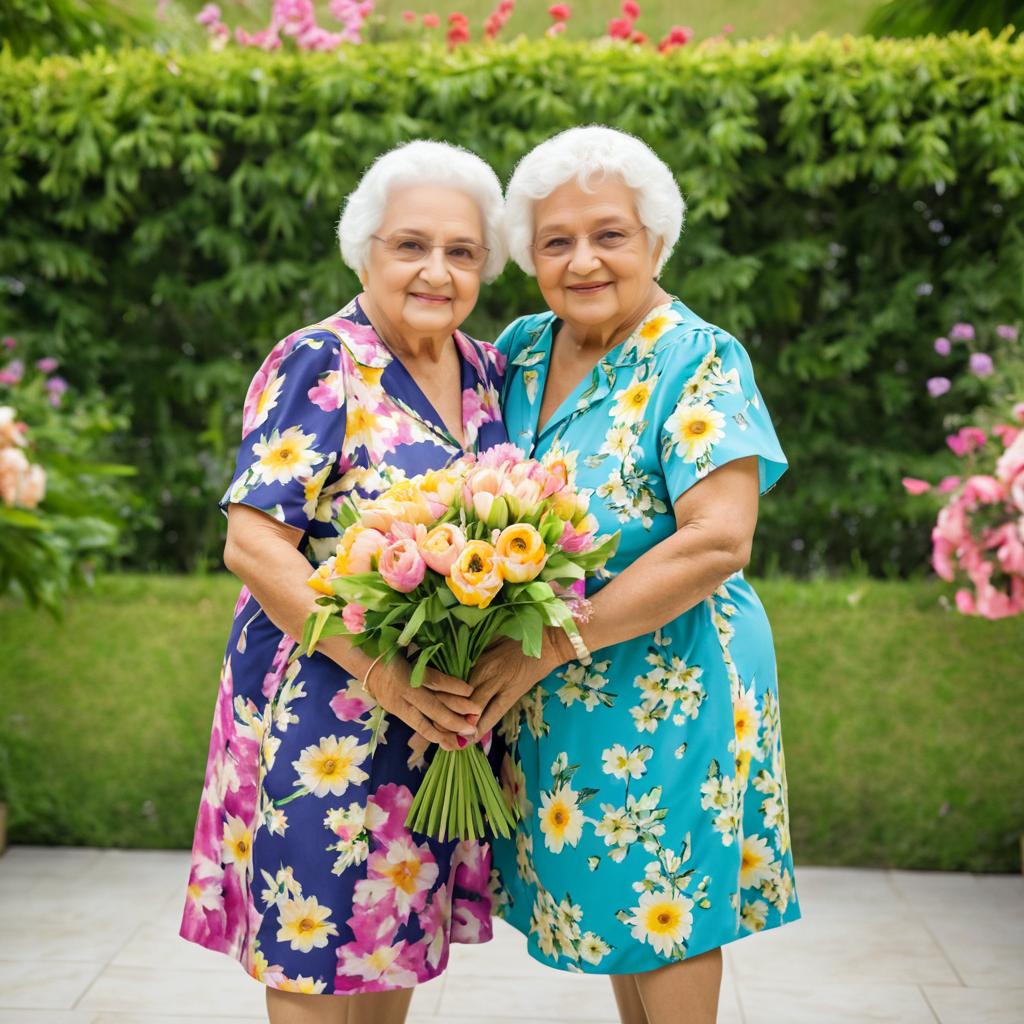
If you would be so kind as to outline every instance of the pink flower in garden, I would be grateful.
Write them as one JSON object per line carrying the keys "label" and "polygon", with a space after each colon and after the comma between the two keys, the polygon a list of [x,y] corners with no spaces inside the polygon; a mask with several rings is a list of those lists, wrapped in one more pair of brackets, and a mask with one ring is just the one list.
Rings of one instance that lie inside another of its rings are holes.
{"label": "pink flower in garden", "polygon": [[666,54],[679,47],[686,45],[692,38],[694,34],[692,29],[686,26],[674,25],[670,29],[668,34],[660,41],[658,48],[659,52]]}
{"label": "pink flower in garden", "polygon": [[617,18],[609,20],[607,28],[607,34],[613,39],[628,40],[632,33],[632,24],[627,18]]}
{"label": "pink flower in garden", "polygon": [[548,12],[550,16],[558,21],[567,21],[571,16],[571,9],[566,3],[556,3],[548,8]]}
{"label": "pink flower in garden", "polygon": [[408,10],[402,12],[401,18],[408,24],[412,24],[416,22],[418,18],[418,16],[416,12]]}
{"label": "pink flower in garden", "polygon": [[902,483],[906,491],[912,495],[919,495],[928,492],[931,488],[931,484],[926,481],[914,478],[904,477]]}
{"label": "pink flower in garden", "polygon": [[621,10],[624,16],[634,21],[640,16],[640,5],[633,0],[624,0],[621,6]]}
{"label": "pink flower in garden", "polygon": [[955,595],[955,601],[957,608],[962,614],[970,615],[977,614],[973,596],[970,591],[963,589],[958,589]]}
{"label": "pink flower in garden", "polygon": [[964,500],[970,503],[995,504],[1002,502],[1005,498],[1005,492],[1003,484],[997,478],[984,474],[977,474],[968,478],[965,485],[963,494]]}
{"label": "pink flower in garden", "polygon": [[36,367],[45,374],[51,373],[57,369],[59,365],[59,361],[53,357],[46,357],[36,361]]}
{"label": "pink flower in garden", "polygon": [[937,486],[938,493],[943,494],[948,494],[960,487],[961,477],[949,475],[944,477]]}
{"label": "pink flower in garden", "polygon": [[1024,402],[1017,402],[1012,409],[1012,415],[1020,423],[1024,424]]}
{"label": "pink flower in garden", "polygon": [[983,447],[987,442],[988,438],[984,430],[976,427],[964,427],[955,434],[949,435],[946,439],[947,444],[956,455],[961,457]]}
{"label": "pink flower in garden", "polygon": [[550,26],[546,31],[546,35],[553,37],[560,35],[566,30],[566,23],[563,21],[559,21]]}
{"label": "pink flower in garden", "polygon": [[992,434],[1000,440],[1005,448],[1010,448],[1013,444],[1021,431],[1017,428],[1007,424],[998,424],[992,427]]}
{"label": "pink flower in garden", "polygon": [[934,398],[940,397],[948,392],[951,388],[951,383],[949,378],[941,377],[934,377],[929,379],[926,384],[929,395]]}
{"label": "pink flower in garden", "polygon": [[426,565],[414,540],[402,539],[388,545],[380,554],[378,570],[386,583],[393,589],[402,593],[408,593],[416,589],[424,578]]}
{"label": "pink flower in garden", "polygon": [[723,35],[727,36],[731,34],[735,31],[735,26],[731,23],[727,23],[723,25],[722,30]]}
{"label": "pink flower in garden", "polygon": [[9,350],[13,350],[16,347],[17,343],[16,339],[12,336],[5,336],[2,340],[3,347]]}
{"label": "pink flower in garden", "polygon": [[943,356],[947,356],[951,354],[952,346],[950,340],[945,337],[938,337],[934,343],[934,350],[939,354]]}
{"label": "pink flower in garden", "polygon": [[994,371],[994,366],[992,358],[988,354],[982,353],[972,353],[969,360],[969,367],[972,373],[980,377],[990,376]]}
{"label": "pink flower in garden", "polygon": [[365,624],[366,608],[360,604],[354,603],[347,603],[342,612],[342,619],[347,629],[352,633],[357,634],[363,632],[365,628]]}
{"label": "pink flower in garden", "polygon": [[975,339],[975,331],[974,326],[968,323],[961,322],[953,325],[949,335],[952,340],[959,341],[970,341]]}
{"label": "pink flower in garden", "polygon": [[24,373],[24,363],[20,360],[13,360],[2,370],[0,370],[0,384],[11,385],[17,384],[22,380]]}
{"label": "pink flower in garden", "polygon": [[630,41],[636,45],[642,45],[646,43],[649,37],[645,33],[638,31],[634,31],[630,37]]}
{"label": "pink flower in garden", "polygon": [[202,25],[209,27],[219,23],[221,19],[221,11],[219,5],[215,3],[207,3],[196,16],[196,22]]}
{"label": "pink flower in garden", "polygon": [[995,328],[997,336],[1004,340],[1011,341],[1016,341],[1018,338],[1018,329],[1013,325],[1000,324]]}
{"label": "pink flower in garden", "polygon": [[448,19],[449,27],[446,38],[450,50],[462,44],[468,43],[470,39],[469,23],[466,15],[461,12],[453,12]]}
{"label": "pink flower in garden", "polygon": [[440,24],[440,18],[438,14],[434,13],[427,13],[423,15],[422,21],[423,27],[430,29],[437,28]]}

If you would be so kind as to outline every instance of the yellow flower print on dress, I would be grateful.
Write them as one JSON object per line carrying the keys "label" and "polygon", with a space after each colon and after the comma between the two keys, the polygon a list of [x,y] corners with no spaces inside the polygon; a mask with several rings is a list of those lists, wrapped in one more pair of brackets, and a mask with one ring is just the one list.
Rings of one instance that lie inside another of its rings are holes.
{"label": "yellow flower print on dress", "polygon": [[695,405],[678,407],[666,422],[665,427],[670,442],[687,463],[695,463],[707,456],[714,444],[724,437],[725,417],[706,403]]}
{"label": "yellow flower print on dress", "polygon": [[356,737],[344,736],[340,740],[333,735],[321,738],[318,745],[310,745],[303,750],[298,760],[291,762],[298,775],[297,782],[314,796],[323,797],[329,793],[339,797],[346,791],[349,785],[362,783],[370,776],[358,766],[364,762],[369,752],[369,745],[359,744]]}
{"label": "yellow flower print on dress", "polygon": [[654,375],[645,380],[633,383],[629,387],[620,390],[615,393],[616,404],[610,409],[610,414],[617,423],[632,425],[639,423],[643,418],[652,393],[657,384],[658,376]]}
{"label": "yellow flower print on dress", "polygon": [[325,458],[313,448],[317,435],[304,433],[300,427],[293,426],[280,433],[275,429],[268,439],[263,437],[251,447],[258,460],[253,466],[253,470],[266,484],[275,483],[286,484],[295,479],[311,475],[315,466]]}
{"label": "yellow flower print on dress", "polygon": [[755,834],[744,837],[742,845],[742,853],[739,879],[741,888],[751,888],[759,886],[765,880],[771,877],[776,869],[773,852],[771,848],[763,837]]}
{"label": "yellow flower print on dress", "polygon": [[250,863],[252,855],[252,833],[250,828],[239,818],[232,815],[228,815],[224,824],[222,852],[224,864],[234,864],[243,874]]}
{"label": "yellow flower print on dress", "polygon": [[666,956],[672,954],[675,948],[684,944],[689,937],[693,922],[692,913],[693,901],[684,895],[667,892],[646,892],[641,895],[638,906],[633,909],[631,917],[625,922],[631,927],[633,937],[640,941],[649,943],[656,951]]}
{"label": "yellow flower print on dress", "polygon": [[546,847],[554,853],[560,853],[566,843],[574,847],[581,839],[584,817],[577,804],[578,794],[569,786],[563,785],[550,792],[541,793],[542,806],[539,810],[541,830],[544,834]]}
{"label": "yellow flower print on dress", "polygon": [[327,945],[329,937],[338,935],[337,926],[328,920],[332,912],[330,907],[319,904],[314,895],[306,898],[287,900],[280,904],[278,914],[279,929],[276,937],[278,942],[289,942],[292,950],[308,953],[315,948],[322,948]]}

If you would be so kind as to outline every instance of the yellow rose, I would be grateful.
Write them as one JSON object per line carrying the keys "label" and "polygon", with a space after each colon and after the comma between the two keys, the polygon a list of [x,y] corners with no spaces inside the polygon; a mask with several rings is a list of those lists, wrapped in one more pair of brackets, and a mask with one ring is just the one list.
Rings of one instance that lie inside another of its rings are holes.
{"label": "yellow rose", "polygon": [[335,570],[335,558],[331,557],[317,568],[307,580],[307,585],[319,593],[328,596],[334,596],[334,590],[330,581],[338,575]]}
{"label": "yellow rose", "polygon": [[494,547],[483,541],[472,541],[467,544],[453,564],[446,582],[461,604],[483,608],[487,607],[504,584]]}
{"label": "yellow rose", "polygon": [[528,524],[515,524],[504,529],[498,537],[496,547],[501,573],[505,580],[512,582],[523,582],[535,579],[544,567],[547,559],[547,551],[542,537],[536,528]]}

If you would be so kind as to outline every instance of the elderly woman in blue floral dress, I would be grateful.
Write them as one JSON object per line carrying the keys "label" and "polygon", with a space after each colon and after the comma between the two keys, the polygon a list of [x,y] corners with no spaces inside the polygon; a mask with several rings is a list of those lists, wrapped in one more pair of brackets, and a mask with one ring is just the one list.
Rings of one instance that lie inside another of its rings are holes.
{"label": "elderly woman in blue floral dress", "polygon": [[[249,388],[235,478],[221,502],[229,513],[225,563],[243,581],[223,666],[181,933],[185,938],[238,959],[265,986],[272,1023],[395,1024],[404,1020],[413,986],[444,971],[451,943],[490,939],[490,852],[486,843],[434,841],[405,829],[404,821],[424,765],[409,749],[432,741],[454,750],[461,736],[475,736],[477,707],[467,684],[432,671],[424,687],[412,690],[404,658],[376,666],[343,638],[324,641],[315,655],[290,660],[316,595],[306,585],[310,570],[336,549],[335,507],[349,496],[371,497],[404,478],[442,467],[458,455],[506,441],[497,403],[504,357],[458,330],[477,301],[481,282],[493,279],[504,265],[500,186],[492,170],[474,155],[442,143],[415,142],[381,157],[349,197],[338,229],[343,258],[360,276],[364,292],[340,312],[288,336],[273,348]],[[341,557],[368,567],[372,548],[357,541]],[[383,743],[370,744],[377,705],[385,709]]]}
{"label": "elderly woman in blue floral dress", "polygon": [[485,655],[471,679],[484,710],[480,730],[499,723],[514,748],[503,770],[505,785],[524,813],[513,840],[494,843],[506,919],[528,936],[531,955],[556,968],[610,975],[624,1024],[709,1024],[716,1019],[723,944],[798,918],[786,808],[786,789],[773,642],[765,612],[742,572],[750,554],[760,496],[774,486],[787,466],[742,344],[663,291],[656,279],[680,234],[684,205],[671,172],[644,143],[620,132],[597,126],[570,130],[538,146],[517,166],[506,195],[507,236],[512,256],[537,282],[551,311],[515,320],[496,343],[508,358],[502,407],[510,439],[535,458],[564,464],[576,486],[588,492],[601,534],[621,530],[621,544],[605,575],[589,583],[590,616],[581,624],[582,648],[550,629],[540,659],[528,659],[504,641]]}

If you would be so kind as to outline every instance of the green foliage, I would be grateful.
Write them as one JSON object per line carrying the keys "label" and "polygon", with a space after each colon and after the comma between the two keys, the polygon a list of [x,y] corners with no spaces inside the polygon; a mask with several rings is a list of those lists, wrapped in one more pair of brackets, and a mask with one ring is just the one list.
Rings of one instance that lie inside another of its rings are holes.
{"label": "green foliage", "polygon": [[77,53],[102,45],[113,46],[146,40],[155,33],[155,19],[126,0],[5,0],[0,7],[0,42],[8,44],[14,54]]}
{"label": "green foliage", "polygon": [[97,394],[82,397],[69,391],[57,396],[46,390],[47,375],[29,370],[24,379],[13,385],[0,384],[0,408],[10,409],[27,428],[26,458],[43,469],[46,477],[45,497],[37,508],[10,507],[0,502],[0,595],[16,594],[59,615],[71,589],[88,583],[97,565],[116,553],[123,522],[140,511],[124,480],[135,473],[132,467],[105,460],[111,448],[111,434],[126,427],[126,416],[112,413]]}
{"label": "green foliage", "polygon": [[[229,479],[245,387],[277,338],[342,306],[359,287],[338,256],[333,231],[341,201],[377,154],[413,136],[445,138],[476,150],[505,177],[527,148],[573,123],[604,122],[643,136],[675,171],[689,202],[688,226],[662,279],[671,292],[746,342],[794,469],[764,505],[758,551],[762,568],[808,572],[855,562],[881,574],[911,571],[925,559],[930,510],[901,493],[901,475],[927,475],[927,460],[941,445],[941,408],[927,397],[923,381],[944,369],[930,342],[956,320],[1020,321],[1024,302],[1024,126],[1024,44],[980,35],[908,42],[862,39],[757,42],[661,56],[633,49],[549,41],[457,51],[400,44],[349,49],[340,56],[230,52],[174,58],[138,51],[21,62],[0,56],[0,218],[0,284],[11,291],[0,315],[3,332],[44,324],[75,383],[100,386],[133,423],[125,458],[137,465],[158,522],[135,530],[140,565],[196,566],[217,559],[224,529],[213,504]],[[543,308],[535,284],[512,266],[483,296],[466,327],[487,339],[515,316]]]}
{"label": "green foliage", "polygon": [[873,11],[866,23],[865,31],[875,36],[909,37],[926,35],[930,33],[938,35],[958,31],[976,32],[982,30],[998,33],[1008,26],[1024,27],[1024,4],[1016,0],[927,0],[889,0]]}
{"label": "green foliage", "polygon": [[[1019,696],[1024,663],[1019,621],[986,622],[941,608],[942,585],[847,580],[800,583],[782,579],[755,583],[770,616],[778,650],[782,715],[795,856],[799,865],[823,864],[976,871],[1018,871],[1024,804],[1019,768],[1024,752],[1024,724]],[[73,601],[62,624],[0,600],[0,794],[9,806],[12,842],[188,849],[201,793],[219,668],[239,583],[220,575],[203,578],[107,577]]]}

